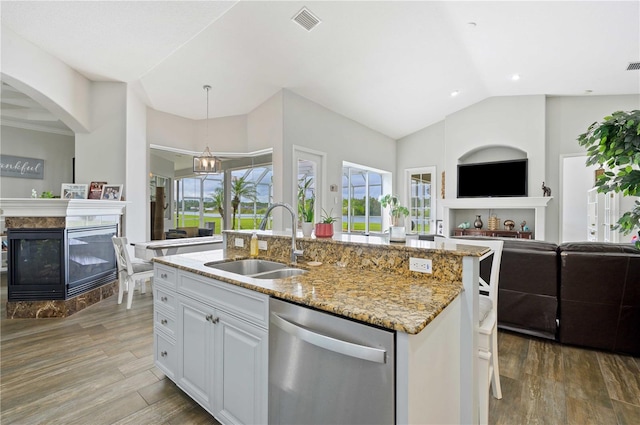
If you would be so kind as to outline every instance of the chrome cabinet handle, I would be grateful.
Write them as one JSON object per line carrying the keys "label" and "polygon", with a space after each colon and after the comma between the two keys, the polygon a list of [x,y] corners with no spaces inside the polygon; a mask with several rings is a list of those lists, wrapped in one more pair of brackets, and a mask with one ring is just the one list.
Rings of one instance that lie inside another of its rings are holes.
{"label": "chrome cabinet handle", "polygon": [[162,279],[167,279],[168,275],[165,273],[161,273],[161,275],[160,275]]}
{"label": "chrome cabinet handle", "polygon": [[166,325],[168,323],[166,319],[162,319],[161,322],[161,324]]}
{"label": "chrome cabinet handle", "polygon": [[161,301],[165,302],[169,299],[165,296],[162,296],[161,299]]}
{"label": "chrome cabinet handle", "polygon": [[219,317],[215,317],[214,319],[213,315],[210,314],[205,317],[207,321],[211,322],[213,324],[217,324],[219,321]]}
{"label": "chrome cabinet handle", "polygon": [[168,351],[163,351],[160,353],[161,357],[166,357],[168,353],[166,352]]}

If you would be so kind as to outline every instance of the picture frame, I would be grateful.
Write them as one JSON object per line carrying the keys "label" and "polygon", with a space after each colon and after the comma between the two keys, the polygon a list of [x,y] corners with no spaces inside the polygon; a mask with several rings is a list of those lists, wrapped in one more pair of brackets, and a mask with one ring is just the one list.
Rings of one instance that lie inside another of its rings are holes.
{"label": "picture frame", "polygon": [[103,200],[113,200],[120,201],[122,197],[122,191],[123,185],[121,184],[109,185],[111,184],[105,184],[102,188],[100,199]]}
{"label": "picture frame", "polygon": [[89,188],[88,199],[101,199],[102,191],[103,186],[107,184],[107,182],[95,182],[95,181],[90,183]]}
{"label": "picture frame", "polygon": [[88,191],[88,185],[86,184],[63,183],[61,186],[61,199],[87,199]]}

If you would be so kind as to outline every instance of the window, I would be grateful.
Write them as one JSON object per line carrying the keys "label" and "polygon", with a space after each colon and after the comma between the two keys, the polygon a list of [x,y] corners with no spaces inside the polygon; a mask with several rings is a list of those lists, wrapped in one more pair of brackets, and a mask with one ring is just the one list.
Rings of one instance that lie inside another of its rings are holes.
{"label": "window", "polygon": [[[257,229],[267,208],[271,201],[272,197],[272,164],[240,169],[231,171],[231,188],[230,192],[231,200],[231,217],[232,229]],[[234,209],[235,202],[238,202],[236,207]]]}

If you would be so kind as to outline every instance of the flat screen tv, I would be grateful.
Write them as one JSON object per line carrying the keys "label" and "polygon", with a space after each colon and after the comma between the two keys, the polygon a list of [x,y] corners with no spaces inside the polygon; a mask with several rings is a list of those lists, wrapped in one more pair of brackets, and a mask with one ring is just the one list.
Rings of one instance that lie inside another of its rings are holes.
{"label": "flat screen tv", "polygon": [[457,186],[458,198],[487,197],[526,197],[528,183],[527,174],[527,159],[526,159],[458,165]]}

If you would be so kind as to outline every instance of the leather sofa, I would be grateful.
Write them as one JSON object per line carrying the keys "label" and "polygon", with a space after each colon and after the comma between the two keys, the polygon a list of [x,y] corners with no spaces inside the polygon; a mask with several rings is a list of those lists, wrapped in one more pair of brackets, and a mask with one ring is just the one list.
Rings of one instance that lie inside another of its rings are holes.
{"label": "leather sofa", "polygon": [[613,244],[580,242],[561,244],[558,249],[560,262],[560,318],[559,341],[563,343],[596,348],[611,351],[640,355],[640,252],[630,244]]}
{"label": "leather sofa", "polygon": [[212,236],[214,232],[214,228],[183,227],[179,227],[175,229],[169,229],[165,234],[165,239],[190,238],[195,237],[199,237]]}
{"label": "leather sofa", "polygon": [[[504,243],[498,294],[498,324],[500,328],[558,341],[562,343],[635,355],[640,356],[640,252],[631,244],[580,242],[557,244],[543,241],[507,238],[500,238]],[[470,239],[486,239],[466,236]]]}

